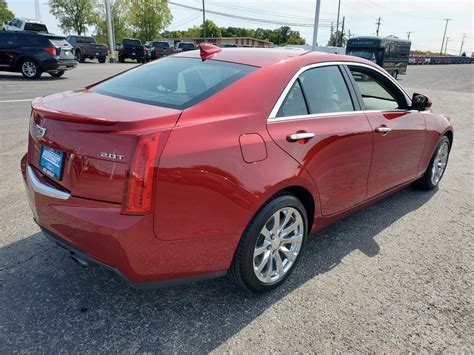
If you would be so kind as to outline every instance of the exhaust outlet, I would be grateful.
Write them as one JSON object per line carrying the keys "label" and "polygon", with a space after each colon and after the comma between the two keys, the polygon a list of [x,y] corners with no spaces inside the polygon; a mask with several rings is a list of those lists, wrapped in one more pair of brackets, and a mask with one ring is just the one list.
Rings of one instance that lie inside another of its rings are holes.
{"label": "exhaust outlet", "polygon": [[70,252],[70,255],[71,259],[75,261],[80,267],[85,269],[89,269],[91,266],[87,261],[81,258],[76,254],[74,252]]}

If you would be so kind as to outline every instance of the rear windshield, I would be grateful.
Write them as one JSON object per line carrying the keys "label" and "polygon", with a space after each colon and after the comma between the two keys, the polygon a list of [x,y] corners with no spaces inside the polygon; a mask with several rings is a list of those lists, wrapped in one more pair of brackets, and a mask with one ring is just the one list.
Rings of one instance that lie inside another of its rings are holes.
{"label": "rear windshield", "polygon": [[122,43],[123,45],[136,46],[141,46],[142,44],[140,40],[134,40],[124,39]]}
{"label": "rear windshield", "polygon": [[24,30],[28,31],[47,32],[48,32],[46,25],[42,24],[32,23],[26,23],[24,29]]}
{"label": "rear windshield", "polygon": [[77,43],[82,43],[95,44],[96,42],[94,38],[92,37],[78,37],[77,39]]}
{"label": "rear windshield", "polygon": [[50,37],[49,40],[52,45],[57,47],[70,46],[69,42],[64,38],[60,37]]}
{"label": "rear windshield", "polygon": [[170,46],[168,42],[153,42],[152,46],[155,48],[170,48]]}
{"label": "rear windshield", "polygon": [[91,89],[92,92],[143,103],[178,109],[182,110],[195,104],[207,98],[256,69],[251,66],[233,63],[210,60],[202,61],[198,58],[171,57],[159,60],[133,69],[99,84]]}
{"label": "rear windshield", "polygon": [[188,49],[195,49],[195,48],[194,44],[188,43],[181,43],[183,44],[179,44],[179,48]]}

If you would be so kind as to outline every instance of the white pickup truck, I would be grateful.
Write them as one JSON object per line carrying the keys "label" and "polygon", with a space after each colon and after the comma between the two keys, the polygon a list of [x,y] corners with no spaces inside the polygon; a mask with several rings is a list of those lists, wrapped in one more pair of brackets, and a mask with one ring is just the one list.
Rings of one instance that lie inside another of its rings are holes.
{"label": "white pickup truck", "polygon": [[24,18],[15,18],[9,21],[4,21],[3,26],[3,30],[14,31],[28,31],[41,32],[48,33],[48,30],[45,24],[35,20]]}

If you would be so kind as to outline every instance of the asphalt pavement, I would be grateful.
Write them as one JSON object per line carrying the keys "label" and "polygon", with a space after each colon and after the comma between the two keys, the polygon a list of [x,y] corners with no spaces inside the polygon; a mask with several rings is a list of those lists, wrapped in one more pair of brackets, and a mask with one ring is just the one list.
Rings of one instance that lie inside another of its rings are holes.
{"label": "asphalt pavement", "polygon": [[433,111],[450,115],[455,129],[454,144],[447,170],[439,189],[431,192],[421,192],[408,187],[318,233],[309,243],[296,270],[284,285],[270,294],[255,295],[242,291],[225,278],[169,289],[150,291],[137,291],[124,285],[112,275],[99,269],[87,271],[79,268],[64,251],[44,238],[33,221],[24,191],[18,162],[26,150],[30,101],[34,97],[83,86],[132,67],[135,64],[107,64],[86,63],[57,80],[46,74],[38,81],[26,81],[18,74],[0,73],[0,353],[47,353],[70,352],[83,353],[204,352],[394,352],[399,351],[472,353],[474,349],[473,283],[474,267],[473,169],[474,65],[408,67],[408,76],[400,76],[400,82],[411,92],[422,92],[433,99]]}

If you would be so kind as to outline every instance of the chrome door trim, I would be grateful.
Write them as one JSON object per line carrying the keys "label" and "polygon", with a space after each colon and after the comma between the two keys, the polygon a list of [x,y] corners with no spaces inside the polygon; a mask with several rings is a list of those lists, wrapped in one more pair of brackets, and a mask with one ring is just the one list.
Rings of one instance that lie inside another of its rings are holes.
{"label": "chrome door trim", "polygon": [[[294,83],[302,73],[308,70],[319,67],[343,65],[357,66],[371,69],[377,72],[393,83],[403,94],[408,107],[411,107],[411,99],[401,86],[393,77],[382,70],[370,65],[366,64],[348,61],[334,61],[332,62],[327,62],[311,64],[301,68],[295,73],[286,86],[276,102],[267,120],[269,122],[293,119],[298,119],[311,118],[321,116],[329,116],[327,115],[335,116],[343,114],[368,112],[362,110],[356,111],[358,110],[343,112],[335,112],[319,114],[311,114],[294,116],[278,117],[276,116],[287,95]],[[379,112],[385,112],[387,111],[380,110]]]}
{"label": "chrome door trim", "polygon": [[43,195],[58,199],[65,200],[70,199],[70,194],[59,190],[52,187],[41,182],[36,176],[33,170],[30,166],[27,166],[27,170],[26,174],[28,183],[32,187],[33,191]]}

